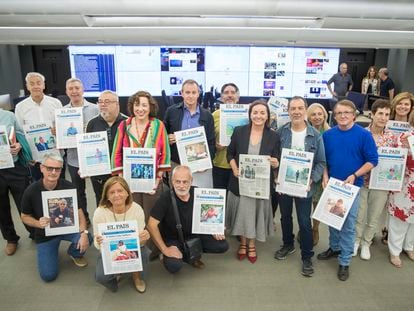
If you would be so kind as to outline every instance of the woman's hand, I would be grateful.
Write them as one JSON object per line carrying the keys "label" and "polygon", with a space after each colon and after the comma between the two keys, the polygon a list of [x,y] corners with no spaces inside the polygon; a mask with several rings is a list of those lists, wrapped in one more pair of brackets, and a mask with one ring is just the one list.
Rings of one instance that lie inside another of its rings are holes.
{"label": "woman's hand", "polygon": [[139,238],[141,243],[144,242],[148,241],[150,238],[150,233],[145,229],[140,232],[139,233]]}
{"label": "woman's hand", "polygon": [[102,245],[102,244],[104,240],[104,238],[100,235],[95,235],[95,239],[98,245]]}
{"label": "woman's hand", "polygon": [[171,145],[175,143],[176,143],[176,139],[174,134],[168,134],[169,144]]}

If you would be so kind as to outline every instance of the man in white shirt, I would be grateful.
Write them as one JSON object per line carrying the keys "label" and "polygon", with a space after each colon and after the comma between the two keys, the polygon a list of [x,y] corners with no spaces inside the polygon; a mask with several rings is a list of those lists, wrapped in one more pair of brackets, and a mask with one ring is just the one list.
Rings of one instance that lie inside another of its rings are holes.
{"label": "man in white shirt", "polygon": [[[55,116],[55,109],[62,108],[61,102],[57,99],[44,94],[45,84],[45,77],[41,74],[37,72],[29,72],[25,78],[27,88],[30,93],[30,96],[18,103],[15,108],[15,114],[17,121],[22,128],[26,125],[48,122],[52,128],[52,133],[55,134],[54,128]],[[38,181],[41,177],[41,175],[39,163],[35,163],[37,164],[31,168],[32,178]]]}

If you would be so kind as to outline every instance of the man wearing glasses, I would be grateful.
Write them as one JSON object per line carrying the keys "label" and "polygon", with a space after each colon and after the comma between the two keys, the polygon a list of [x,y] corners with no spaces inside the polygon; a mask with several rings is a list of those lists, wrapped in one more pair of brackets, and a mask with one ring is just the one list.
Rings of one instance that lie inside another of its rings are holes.
{"label": "man wearing glasses", "polygon": [[[109,150],[111,153],[116,132],[121,121],[127,118],[124,114],[120,113],[119,98],[115,92],[109,90],[105,90],[100,95],[97,102],[99,110],[99,115],[89,121],[86,128],[86,132],[94,132],[107,131]],[[104,183],[111,177],[110,173],[105,175],[93,176],[91,178],[92,184],[95,194],[97,206],[99,204],[103,190]]]}
{"label": "man wearing glasses", "polygon": [[45,236],[45,229],[53,220],[43,215],[42,198],[42,191],[48,191],[70,189],[75,188],[70,182],[59,178],[63,165],[63,160],[59,153],[49,153],[44,155],[40,169],[43,175],[42,179],[33,183],[25,190],[22,200],[22,207],[21,218],[24,224],[34,228],[34,238],[37,248],[37,254],[38,268],[40,276],[45,282],[53,281],[58,276],[59,268],[59,258],[58,258],[60,242],[63,240],[71,242],[67,252],[77,267],[84,267],[88,264],[86,260],[83,256],[88,248],[92,241],[92,235],[86,230],[87,226],[85,217],[81,208],[78,209],[79,225],[80,232],[76,233],[53,236]]}
{"label": "man wearing glasses", "polygon": [[[346,100],[342,100],[337,103],[334,108],[334,117],[338,125],[323,133],[323,137],[327,166],[324,171],[322,182],[323,187],[325,188],[330,177],[334,177],[347,183],[361,187],[363,184],[363,176],[378,164],[378,157],[376,145],[371,133],[361,127],[355,123],[356,113],[356,108],[352,101]],[[320,260],[326,260],[334,257],[338,257],[339,267],[337,275],[340,281],[346,281],[349,276],[349,267],[353,251],[355,239],[355,226],[358,213],[359,203],[359,194],[358,194],[340,231],[330,227],[329,249],[316,257]]]}

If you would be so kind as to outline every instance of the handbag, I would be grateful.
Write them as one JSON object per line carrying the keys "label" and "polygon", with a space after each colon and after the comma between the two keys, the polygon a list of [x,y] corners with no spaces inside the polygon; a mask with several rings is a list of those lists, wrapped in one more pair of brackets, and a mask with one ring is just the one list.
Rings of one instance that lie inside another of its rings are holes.
{"label": "handbag", "polygon": [[191,238],[192,239],[185,240],[183,235],[182,226],[179,215],[175,194],[171,185],[170,187],[170,191],[173,209],[176,220],[177,225],[176,226],[178,233],[179,239],[183,246],[183,261],[189,264],[192,264],[201,258],[202,250],[202,246],[201,241],[199,237]]}

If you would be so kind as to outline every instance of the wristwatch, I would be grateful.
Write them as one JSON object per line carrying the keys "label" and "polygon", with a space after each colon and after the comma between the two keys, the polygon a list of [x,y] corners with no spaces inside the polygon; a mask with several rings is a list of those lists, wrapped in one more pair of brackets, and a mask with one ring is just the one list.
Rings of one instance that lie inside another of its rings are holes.
{"label": "wristwatch", "polygon": [[88,236],[89,232],[88,230],[84,230],[80,231],[80,234],[85,233],[86,233]]}

